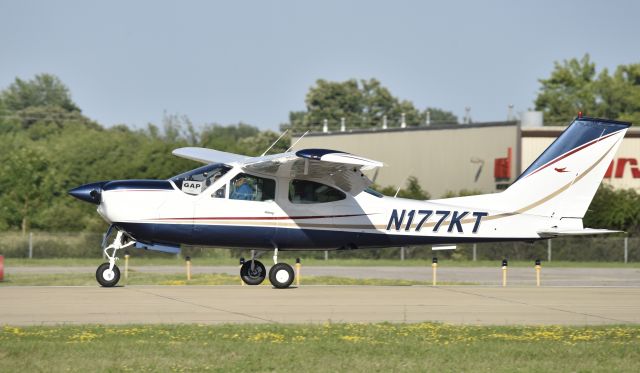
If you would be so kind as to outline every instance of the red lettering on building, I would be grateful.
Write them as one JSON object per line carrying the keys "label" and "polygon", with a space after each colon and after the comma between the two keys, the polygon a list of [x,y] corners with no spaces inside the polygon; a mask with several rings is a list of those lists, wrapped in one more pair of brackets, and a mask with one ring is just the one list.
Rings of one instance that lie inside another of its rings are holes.
{"label": "red lettering on building", "polygon": [[[612,161],[607,170],[604,177],[607,178],[611,178],[612,176],[619,179],[624,177],[626,167],[630,170],[632,178],[636,179],[640,179],[640,168],[638,165],[638,160],[635,158],[618,158],[617,161]],[[614,162],[615,164],[615,173],[614,170]]]}
{"label": "red lettering on building", "polygon": [[614,165],[614,161],[612,161],[609,166],[604,176],[604,178],[611,178],[612,176]]}
{"label": "red lettering on building", "polygon": [[494,177],[496,180],[501,179],[510,179],[511,177],[512,152],[512,147],[508,147],[507,152],[507,158],[498,158],[494,159]]}

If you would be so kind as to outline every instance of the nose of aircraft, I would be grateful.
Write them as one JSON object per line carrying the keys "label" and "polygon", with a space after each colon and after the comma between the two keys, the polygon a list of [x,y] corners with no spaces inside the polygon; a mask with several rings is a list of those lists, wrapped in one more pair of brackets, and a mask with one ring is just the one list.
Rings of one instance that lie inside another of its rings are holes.
{"label": "nose of aircraft", "polygon": [[100,205],[101,201],[102,186],[109,181],[103,181],[99,182],[87,184],[77,187],[68,191],[69,194],[74,197],[83,201],[92,203]]}

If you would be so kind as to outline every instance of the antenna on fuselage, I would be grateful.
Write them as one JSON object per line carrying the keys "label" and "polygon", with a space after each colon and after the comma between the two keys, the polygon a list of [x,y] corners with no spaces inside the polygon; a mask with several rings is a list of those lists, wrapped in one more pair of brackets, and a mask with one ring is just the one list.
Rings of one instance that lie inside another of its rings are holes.
{"label": "antenna on fuselage", "polygon": [[[400,189],[401,191],[402,183],[400,183],[398,187],[394,196],[395,199],[399,193]],[[403,182],[407,179],[406,177],[404,180],[403,178]],[[409,175],[411,175],[410,173]]]}
{"label": "antenna on fuselage", "polygon": [[294,144],[289,147],[285,152],[289,152],[302,138],[308,134],[309,130],[307,130],[301,137],[296,140]]}
{"label": "antenna on fuselage", "polygon": [[288,132],[288,130],[287,128],[278,138],[275,142],[271,144],[267,150],[261,154],[261,156],[265,156],[266,153],[273,148],[278,141]]}
{"label": "antenna on fuselage", "polygon": [[400,184],[397,189],[395,195],[394,193],[394,198],[396,198],[399,193],[399,192],[401,188],[402,184]]}

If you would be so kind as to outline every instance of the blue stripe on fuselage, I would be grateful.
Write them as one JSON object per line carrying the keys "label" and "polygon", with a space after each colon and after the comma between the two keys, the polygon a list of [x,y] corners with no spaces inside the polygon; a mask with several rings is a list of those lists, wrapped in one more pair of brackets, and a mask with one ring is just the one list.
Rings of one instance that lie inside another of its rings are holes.
{"label": "blue stripe on fuselage", "polygon": [[161,244],[230,247],[264,249],[272,249],[275,245],[282,250],[310,249],[371,248],[394,247],[406,245],[450,244],[470,242],[484,242],[517,241],[521,239],[507,238],[491,238],[395,235],[380,233],[365,233],[334,230],[323,230],[291,228],[257,227],[248,226],[208,225],[174,224],[134,223],[114,223],[118,228],[127,232],[136,240]]}

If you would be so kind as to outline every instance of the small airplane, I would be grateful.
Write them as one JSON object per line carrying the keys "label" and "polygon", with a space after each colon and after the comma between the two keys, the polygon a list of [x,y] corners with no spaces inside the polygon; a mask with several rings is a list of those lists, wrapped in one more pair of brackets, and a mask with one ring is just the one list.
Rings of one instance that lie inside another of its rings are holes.
{"label": "small airplane", "polygon": [[295,278],[291,265],[277,261],[278,251],[297,250],[324,250],[396,247],[408,245],[434,245],[434,249],[455,248],[454,244],[509,241],[532,241],[570,235],[585,235],[611,233],[615,231],[584,228],[582,219],[631,123],[579,116],[507,189],[499,193],[423,201],[384,196],[369,188],[373,182],[362,172],[384,166],[381,162],[338,151],[323,149],[308,149],[265,156],[251,157],[203,148],[187,147],[174,150],[173,155],[200,162],[206,165],[165,180],[128,180],[104,181],[83,185],[68,192],[76,198],[98,205],[97,211],[110,225],[106,238],[114,229],[118,231],[111,246],[103,242],[104,252],[109,261],[98,266],[96,278],[101,286],[110,287],[118,283],[121,273],[116,265],[117,251],[130,246],[168,252],[179,252],[180,245],[209,246],[252,249],[252,257],[241,266],[240,275],[245,284],[258,285],[268,276],[265,267],[258,259],[260,254],[272,250],[274,264],[268,273],[270,281],[275,288],[288,288]]}

